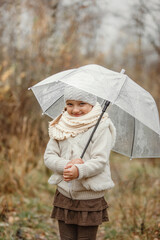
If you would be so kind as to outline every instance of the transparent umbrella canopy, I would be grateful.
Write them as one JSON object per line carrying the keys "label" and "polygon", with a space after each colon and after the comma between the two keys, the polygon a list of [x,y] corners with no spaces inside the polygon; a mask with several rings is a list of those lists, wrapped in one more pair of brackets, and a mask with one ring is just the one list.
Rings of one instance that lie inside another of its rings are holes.
{"label": "transparent umbrella canopy", "polygon": [[137,84],[125,74],[116,72],[95,64],[91,64],[79,68],[67,70],[53,75],[33,86],[31,88],[41,107],[44,114],[54,118],[60,114],[64,108],[64,102],[63,95],[66,84],[68,84],[97,96],[99,103],[106,99],[111,103],[107,111],[116,128],[117,132],[116,144],[112,150],[132,158],[160,158],[160,125],[158,109],[154,100],[151,94]]}

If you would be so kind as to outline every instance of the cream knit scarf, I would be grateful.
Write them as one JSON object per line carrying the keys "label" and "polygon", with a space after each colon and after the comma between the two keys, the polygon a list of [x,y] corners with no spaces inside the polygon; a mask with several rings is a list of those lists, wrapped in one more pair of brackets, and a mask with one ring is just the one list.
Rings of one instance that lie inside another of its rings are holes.
{"label": "cream knit scarf", "polygon": [[[66,139],[70,137],[74,137],[86,131],[90,128],[95,125],[99,117],[102,112],[102,109],[99,103],[97,102],[90,112],[82,116],[78,117],[74,117],[69,115],[66,111],[55,119],[49,123],[49,137],[57,140],[62,140]],[[101,120],[102,121],[107,120],[108,118],[108,114],[106,113],[105,112]]]}

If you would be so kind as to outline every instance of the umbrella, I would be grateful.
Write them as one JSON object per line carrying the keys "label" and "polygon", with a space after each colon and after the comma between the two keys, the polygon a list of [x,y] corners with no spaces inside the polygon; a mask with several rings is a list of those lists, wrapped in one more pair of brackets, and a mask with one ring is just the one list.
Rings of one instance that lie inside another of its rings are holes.
{"label": "umbrella", "polygon": [[67,83],[68,84],[97,96],[99,102],[106,100],[109,100],[104,103],[103,113],[109,105],[108,112],[117,130],[117,137],[115,145],[112,150],[132,158],[152,158],[160,157],[160,128],[159,115],[156,104],[152,96],[144,89],[137,84],[122,71],[119,73],[95,64],[91,64],[85,66],[60,72],[51,76],[31,87],[31,88],[39,103],[44,113],[54,119],[60,113],[64,107],[63,91]]}

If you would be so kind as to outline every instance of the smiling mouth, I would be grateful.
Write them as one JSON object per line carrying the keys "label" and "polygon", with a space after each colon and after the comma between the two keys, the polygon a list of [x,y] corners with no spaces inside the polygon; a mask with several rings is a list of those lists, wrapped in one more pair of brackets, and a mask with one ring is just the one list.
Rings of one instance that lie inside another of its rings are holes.
{"label": "smiling mouth", "polygon": [[81,114],[71,114],[76,117],[83,115]]}

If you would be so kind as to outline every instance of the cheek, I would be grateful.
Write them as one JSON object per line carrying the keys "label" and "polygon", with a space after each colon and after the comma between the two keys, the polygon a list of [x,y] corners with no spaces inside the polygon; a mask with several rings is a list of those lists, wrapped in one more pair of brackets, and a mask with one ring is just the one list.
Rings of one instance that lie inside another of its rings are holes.
{"label": "cheek", "polygon": [[92,106],[86,106],[84,110],[85,113],[87,113],[91,111],[92,110]]}
{"label": "cheek", "polygon": [[71,112],[71,108],[67,107],[66,106],[66,110],[69,114]]}

